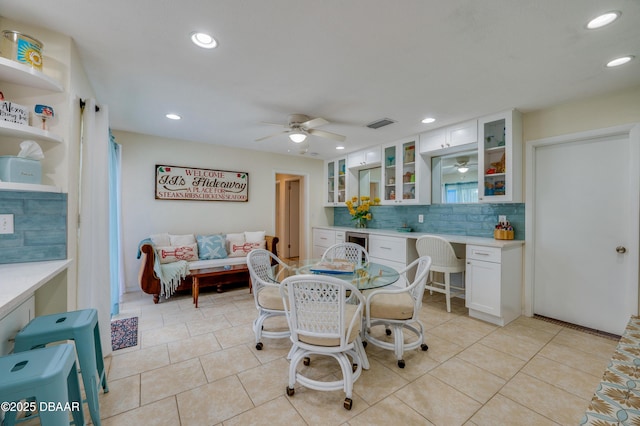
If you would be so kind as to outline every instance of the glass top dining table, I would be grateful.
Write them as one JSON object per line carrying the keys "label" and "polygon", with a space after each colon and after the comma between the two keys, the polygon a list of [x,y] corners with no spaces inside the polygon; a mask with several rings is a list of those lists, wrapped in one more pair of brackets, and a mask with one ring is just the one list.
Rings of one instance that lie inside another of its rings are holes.
{"label": "glass top dining table", "polygon": [[274,274],[275,281],[280,282],[289,276],[304,274],[316,274],[329,275],[349,282],[355,286],[360,290],[368,290],[387,286],[396,282],[399,278],[399,272],[393,268],[379,263],[371,262],[367,263],[355,268],[353,272],[339,272],[326,270],[318,265],[322,265],[320,259],[305,259],[301,260],[287,260],[288,268],[280,267]]}

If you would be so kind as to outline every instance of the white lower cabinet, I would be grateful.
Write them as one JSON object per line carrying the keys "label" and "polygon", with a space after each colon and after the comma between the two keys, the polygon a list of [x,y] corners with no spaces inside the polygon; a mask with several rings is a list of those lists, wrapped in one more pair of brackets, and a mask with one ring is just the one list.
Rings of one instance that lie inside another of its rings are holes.
{"label": "white lower cabinet", "polygon": [[35,317],[35,299],[33,295],[0,320],[0,357],[9,354],[13,349],[14,345],[13,340],[16,334],[30,322]]}
{"label": "white lower cabinet", "polygon": [[[415,249],[415,240],[405,238],[377,235],[369,235],[369,261],[379,263],[393,268],[401,272],[409,263],[415,259],[417,255]],[[409,244],[410,240],[414,244]]]}
{"label": "white lower cabinet", "polygon": [[521,315],[522,247],[518,245],[504,248],[467,245],[466,252],[466,306],[469,310],[469,316],[502,326],[506,325]]}
{"label": "white lower cabinet", "polygon": [[313,245],[312,252],[313,250],[312,258],[321,258],[326,249],[335,244],[345,242],[345,232],[326,229],[313,228]]}

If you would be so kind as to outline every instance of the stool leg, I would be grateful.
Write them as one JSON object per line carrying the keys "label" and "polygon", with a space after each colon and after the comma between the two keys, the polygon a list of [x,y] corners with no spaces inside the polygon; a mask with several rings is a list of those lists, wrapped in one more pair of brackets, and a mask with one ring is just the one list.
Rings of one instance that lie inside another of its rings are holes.
{"label": "stool leg", "polygon": [[[78,375],[75,361],[73,367],[68,376],[67,382],[68,386],[68,399],[70,404],[72,404],[72,414],[75,426],[81,425],[85,425],[83,405],[82,402],[82,396],[80,390]],[[78,409],[76,410],[76,406]]]}
{"label": "stool leg", "polygon": [[97,369],[98,373],[104,393],[108,393],[109,392],[104,364],[104,361],[102,352],[100,334],[99,330],[99,326],[97,323],[94,329],[94,338],[96,355],[96,359]]}
{"label": "stool leg", "polygon": [[90,413],[93,424],[97,426],[101,426],[99,409],[98,388],[98,383],[96,379],[97,368],[96,361],[96,352],[94,344],[85,344],[88,342],[84,342],[78,345],[78,339],[76,336],[75,340],[81,372]]}
{"label": "stool leg", "polygon": [[[50,410],[48,409],[39,411],[40,420],[42,425],[68,426],[70,422],[69,419],[69,412],[64,410],[58,410],[54,408]],[[36,398],[39,407],[41,403],[56,403],[60,402],[64,404],[67,400],[69,403],[67,385],[63,387],[65,395],[60,393],[60,389],[55,389],[51,390],[46,388],[40,390]]]}

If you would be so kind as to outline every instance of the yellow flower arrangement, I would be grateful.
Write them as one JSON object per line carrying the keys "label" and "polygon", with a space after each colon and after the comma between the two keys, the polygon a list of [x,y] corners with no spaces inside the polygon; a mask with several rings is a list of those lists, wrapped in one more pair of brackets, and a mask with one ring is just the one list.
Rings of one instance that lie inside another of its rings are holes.
{"label": "yellow flower arrangement", "polygon": [[372,214],[370,211],[370,206],[379,204],[380,199],[376,197],[372,201],[369,196],[362,196],[359,198],[354,196],[351,200],[347,200],[345,203],[351,216],[352,216],[352,220],[356,220],[356,226],[361,227],[366,227],[366,221],[372,219]]}

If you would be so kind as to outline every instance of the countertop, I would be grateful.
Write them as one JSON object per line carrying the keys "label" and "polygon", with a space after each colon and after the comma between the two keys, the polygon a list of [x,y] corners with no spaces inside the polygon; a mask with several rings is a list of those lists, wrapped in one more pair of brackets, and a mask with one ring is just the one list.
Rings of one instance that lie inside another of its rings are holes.
{"label": "countertop", "polygon": [[417,239],[422,236],[427,235],[434,235],[442,237],[452,243],[476,245],[491,247],[507,248],[521,246],[525,243],[523,240],[498,240],[491,238],[449,234],[434,234],[418,232],[403,232],[392,230],[369,228],[360,228],[331,226],[316,226],[313,228],[350,232],[355,232],[366,233],[372,235],[382,235],[406,238],[411,239]]}
{"label": "countertop", "polygon": [[36,290],[41,287],[58,274],[68,268],[72,261],[70,258],[65,260],[4,264],[0,264],[0,319],[5,316],[35,293]]}

